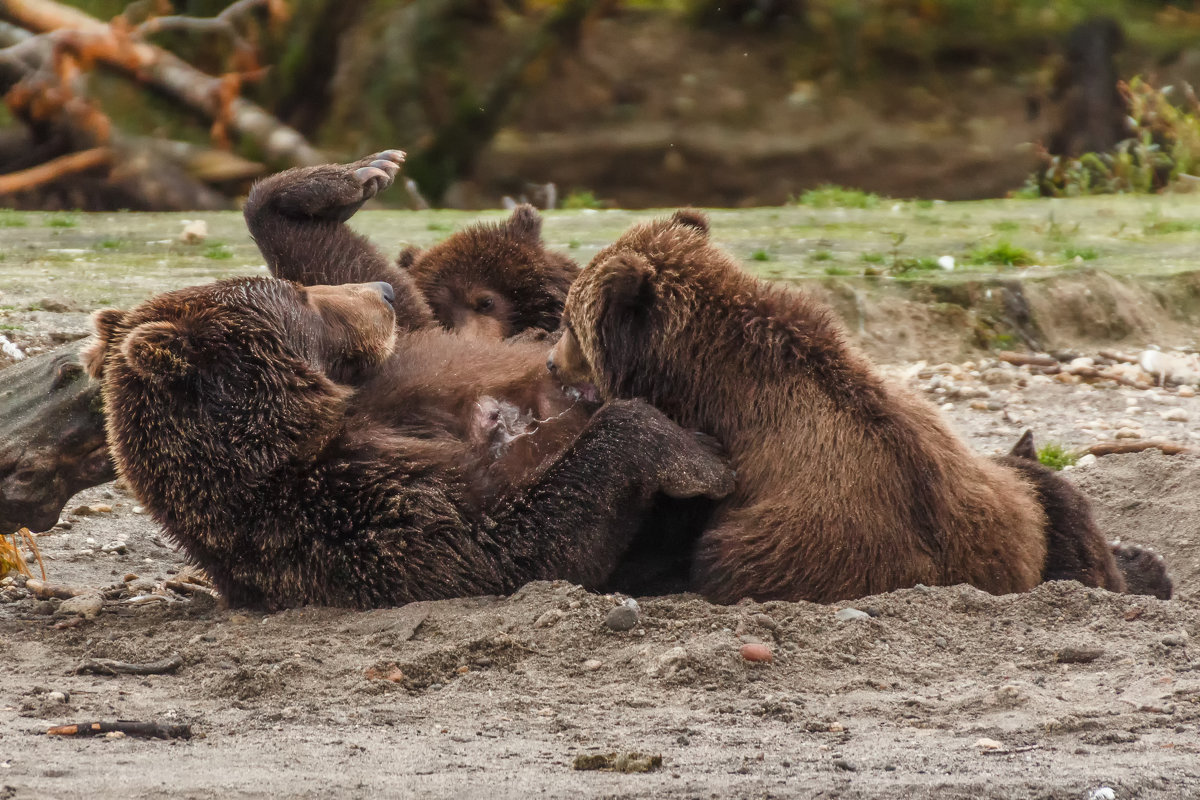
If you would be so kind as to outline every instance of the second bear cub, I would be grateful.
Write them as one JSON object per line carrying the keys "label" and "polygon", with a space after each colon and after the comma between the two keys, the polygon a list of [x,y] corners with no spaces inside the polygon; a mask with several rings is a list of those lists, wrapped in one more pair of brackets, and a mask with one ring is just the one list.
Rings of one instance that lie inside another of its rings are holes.
{"label": "second bear cub", "polygon": [[550,366],[567,385],[594,383],[602,398],[644,398],[678,423],[711,433],[726,445],[737,473],[737,487],[700,538],[693,564],[693,587],[716,602],[735,602],[741,598],[837,601],[910,586],[968,583],[993,593],[1025,591],[1041,581],[1047,564],[1047,519],[1028,478],[1003,464],[975,455],[947,426],[933,406],[882,379],[865,358],[847,342],[830,309],[801,292],[757,280],[710,243],[707,220],[698,212],[682,211],[667,219],[636,226],[595,257],[573,284],[563,315],[566,331],[550,356]]}

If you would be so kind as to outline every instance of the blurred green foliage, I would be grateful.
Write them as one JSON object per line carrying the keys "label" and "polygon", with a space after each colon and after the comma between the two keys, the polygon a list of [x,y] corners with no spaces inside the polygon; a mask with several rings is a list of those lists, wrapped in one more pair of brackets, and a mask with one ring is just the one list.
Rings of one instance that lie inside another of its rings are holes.
{"label": "blurred green foliage", "polygon": [[1029,195],[1070,196],[1119,193],[1154,193],[1169,188],[1184,180],[1193,185],[1200,170],[1200,102],[1191,86],[1156,88],[1138,76],[1129,82],[1121,84],[1121,92],[1128,105],[1132,134],[1110,153],[1086,153],[1076,158],[1047,155],[1045,167],[1031,178],[1024,192]]}

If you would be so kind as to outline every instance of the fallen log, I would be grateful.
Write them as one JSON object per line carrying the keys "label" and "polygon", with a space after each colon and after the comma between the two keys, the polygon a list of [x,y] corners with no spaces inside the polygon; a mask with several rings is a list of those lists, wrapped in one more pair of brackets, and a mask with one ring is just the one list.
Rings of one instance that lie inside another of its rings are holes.
{"label": "fallen log", "polygon": [[111,149],[106,147],[97,147],[91,149],[72,153],[56,158],[34,167],[16,172],[0,175],[0,195],[24,191],[52,181],[100,166],[109,166],[114,158]]}
{"label": "fallen log", "polygon": [[[299,132],[286,125],[257,105],[240,97],[229,98],[229,82],[226,77],[215,77],[202,72],[168,51],[144,41],[137,29],[108,24],[86,13],[51,0],[6,0],[0,3],[0,19],[38,34],[2,51],[6,62],[51,66],[65,52],[70,53],[84,65],[94,62],[132,81],[149,86],[167,97],[214,122],[226,125],[231,133],[254,143],[272,165],[281,167],[319,165],[329,160],[310,145]],[[266,0],[247,5],[239,4],[240,10],[266,4]]]}
{"label": "fallen log", "polygon": [[48,531],[58,520],[68,500],[80,490],[112,480],[117,476],[107,450],[99,383],[89,377],[79,362],[82,339],[37,357],[28,358],[3,370],[3,387],[0,391],[0,534],[7,534],[26,526],[34,531]]}

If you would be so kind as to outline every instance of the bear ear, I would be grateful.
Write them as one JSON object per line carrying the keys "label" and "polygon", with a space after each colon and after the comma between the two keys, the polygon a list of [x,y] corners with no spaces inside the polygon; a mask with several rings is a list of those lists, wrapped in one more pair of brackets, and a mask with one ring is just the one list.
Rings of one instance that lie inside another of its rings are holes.
{"label": "bear ear", "polygon": [[1038,458],[1031,428],[1027,429],[1022,435],[1009,454],[1011,456],[1037,462]]}
{"label": "bear ear", "polygon": [[689,208],[677,210],[672,216],[671,219],[674,224],[693,228],[706,236],[709,234],[709,221],[706,214],[698,210]]}
{"label": "bear ear", "polygon": [[610,306],[628,310],[648,310],[653,303],[654,295],[652,281],[656,273],[655,269],[647,259],[638,253],[624,252],[615,255],[603,262],[599,267],[603,275],[604,294]]}
{"label": "bear ear", "polygon": [[413,266],[421,252],[418,247],[410,246],[403,249],[398,255],[396,259],[396,264],[400,269],[407,270]]}
{"label": "bear ear", "polygon": [[93,313],[92,322],[95,332],[92,341],[80,351],[79,360],[92,378],[99,379],[103,372],[103,365],[108,346],[118,327],[125,317],[125,312],[118,309],[102,309]]}
{"label": "bear ear", "polygon": [[174,322],[158,321],[139,325],[130,332],[122,343],[121,350],[127,363],[135,372],[144,377],[162,377],[177,378],[186,374],[193,368],[187,354],[190,349],[188,333]]}
{"label": "bear ear", "polygon": [[536,242],[540,241],[542,226],[542,218],[535,207],[527,203],[516,206],[506,224],[507,229],[519,239],[531,242]]}

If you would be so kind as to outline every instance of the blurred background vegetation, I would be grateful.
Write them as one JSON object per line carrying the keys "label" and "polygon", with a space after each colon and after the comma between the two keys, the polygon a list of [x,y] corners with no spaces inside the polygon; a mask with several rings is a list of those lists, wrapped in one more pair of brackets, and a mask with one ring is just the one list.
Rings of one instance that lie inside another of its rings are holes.
{"label": "blurred background vegetation", "polygon": [[[1139,0],[333,0],[268,0],[231,4],[223,0],[73,0],[0,0],[3,44],[32,51],[26,32],[52,40],[40,64],[10,55],[4,81],[8,110],[0,152],[0,204],[28,207],[213,207],[232,202],[260,172],[322,158],[345,159],[394,145],[408,150],[411,190],[392,199],[396,204],[494,208],[506,197],[568,207],[741,206],[782,204],[826,183],[890,196],[956,199],[1003,196],[1015,192],[1050,195],[1191,189],[1200,155],[1194,86],[1200,79],[1200,3]],[[117,52],[151,44],[213,80],[200,96],[147,79],[159,66],[130,66],[97,44],[64,39],[64,28],[45,21],[62,6],[81,11],[117,30]],[[225,12],[226,25],[150,25],[157,16],[212,19]],[[94,152],[98,163],[59,173],[63,155]],[[271,118],[257,129],[235,95]],[[55,168],[29,183],[26,170],[48,163]],[[55,53],[77,54],[65,67]]]}

